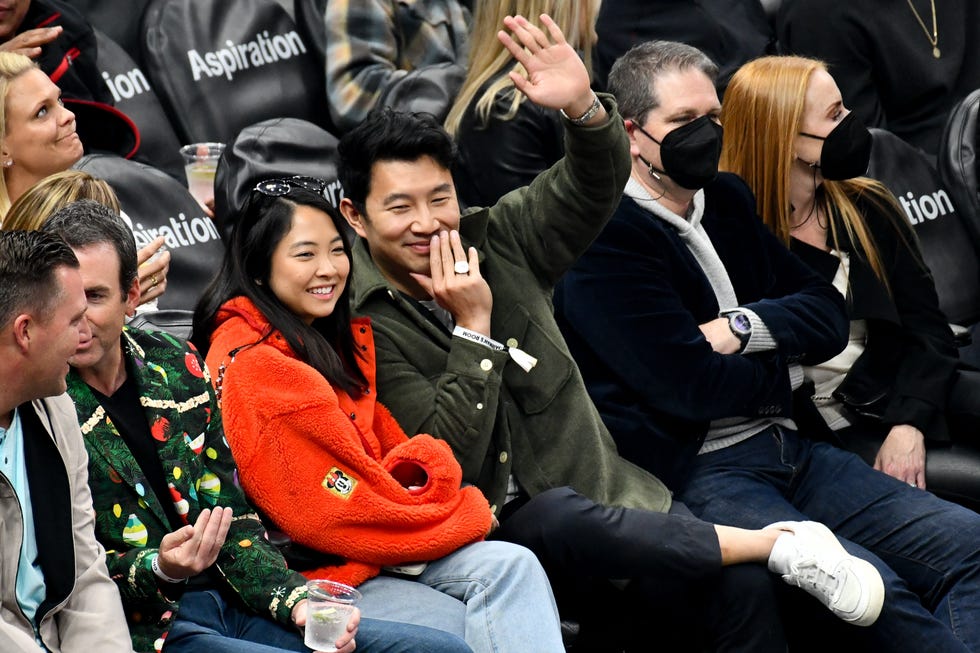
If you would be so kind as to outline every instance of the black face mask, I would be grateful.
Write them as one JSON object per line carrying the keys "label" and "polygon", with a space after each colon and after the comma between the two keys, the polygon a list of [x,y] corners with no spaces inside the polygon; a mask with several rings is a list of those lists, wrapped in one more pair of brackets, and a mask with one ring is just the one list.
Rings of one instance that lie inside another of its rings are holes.
{"label": "black face mask", "polygon": [[661,147],[661,159],[664,169],[660,171],[641,156],[640,159],[648,166],[651,175],[657,177],[654,171],[667,175],[680,186],[689,190],[698,190],[709,184],[717,175],[722,145],[723,129],[710,116],[705,115],[669,132],[660,142],[636,123],[637,129]]}
{"label": "black face mask", "polygon": [[869,131],[858,119],[854,113],[848,113],[825,138],[804,132],[798,132],[802,136],[824,141],[819,163],[810,163],[811,166],[819,169],[824,179],[831,180],[846,180],[865,175],[869,166],[872,146],[872,137]]}

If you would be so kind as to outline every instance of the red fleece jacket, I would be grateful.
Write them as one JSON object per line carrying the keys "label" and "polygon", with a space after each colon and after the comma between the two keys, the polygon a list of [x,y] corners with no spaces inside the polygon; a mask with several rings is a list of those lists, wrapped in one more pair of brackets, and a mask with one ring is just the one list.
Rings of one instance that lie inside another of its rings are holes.
{"label": "red fleece jacket", "polygon": [[[381,566],[437,559],[486,536],[492,517],[486,500],[476,487],[461,488],[461,470],[448,445],[425,434],[409,439],[384,406],[375,400],[375,352],[369,319],[354,319],[352,328],[370,390],[356,400],[330,385],[314,368],[297,359],[284,338],[276,331],[262,341],[271,326],[250,300],[240,297],[227,302],[220,311],[206,363],[217,375],[224,364],[220,393],[225,432],[239,469],[241,484],[251,500],[297,543],[346,558],[347,563],[303,572],[310,578],[327,578],[356,585],[378,574]],[[232,361],[229,352],[241,347]]]}

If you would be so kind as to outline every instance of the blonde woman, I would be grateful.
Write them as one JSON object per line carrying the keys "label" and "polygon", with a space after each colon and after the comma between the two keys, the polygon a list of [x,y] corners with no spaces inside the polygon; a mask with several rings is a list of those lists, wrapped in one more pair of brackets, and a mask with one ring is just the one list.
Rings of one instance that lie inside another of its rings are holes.
{"label": "blonde woman", "polygon": [[[497,33],[505,17],[517,15],[538,17],[542,14],[549,14],[565,35],[568,43],[578,50],[588,66],[595,39],[594,24],[600,0],[477,0],[470,38],[470,55],[466,78],[445,122],[446,129],[458,144],[459,156],[455,169],[459,199],[468,206],[492,206],[506,192],[530,183],[537,175],[564,156],[563,131],[559,112],[536,105],[514,89],[513,76],[526,77],[526,71],[500,43]],[[531,18],[540,27],[539,19]]]}
{"label": "blonde woman", "polygon": [[[90,199],[108,207],[118,214],[123,213],[115,193],[106,181],[92,177],[87,173],[75,170],[66,170],[43,178],[20,195],[10,207],[2,226],[3,230],[39,230],[49,217],[68,204],[81,199]],[[155,300],[166,291],[167,273],[169,269],[170,253],[164,250],[154,260],[148,260],[163,244],[165,238],[159,237],[139,251],[140,305],[144,306]],[[151,305],[148,309],[156,308]]]}
{"label": "blonde woman", "polygon": [[947,320],[940,309],[932,277],[922,260],[915,239],[895,198],[877,181],[862,176],[869,165],[871,134],[843,104],[840,91],[823,62],[800,57],[764,57],[744,65],[734,76],[725,95],[721,120],[726,130],[720,166],[745,178],[757,198],[758,212],[770,229],[789,247],[847,298],[851,324],[849,346],[835,358],[806,370],[817,386],[814,398],[826,422],[844,438],[873,436],[882,442],[873,466],[915,487],[926,488],[926,446],[953,439],[959,431],[975,434],[980,412],[975,372],[961,369]]}

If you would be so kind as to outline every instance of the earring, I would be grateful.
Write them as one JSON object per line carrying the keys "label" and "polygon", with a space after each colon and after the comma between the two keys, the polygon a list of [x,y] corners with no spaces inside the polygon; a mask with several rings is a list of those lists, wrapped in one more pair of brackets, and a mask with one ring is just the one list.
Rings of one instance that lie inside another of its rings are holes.
{"label": "earring", "polygon": [[13,160],[11,159],[6,159],[3,163],[4,166],[8,168],[12,166],[13,164]]}

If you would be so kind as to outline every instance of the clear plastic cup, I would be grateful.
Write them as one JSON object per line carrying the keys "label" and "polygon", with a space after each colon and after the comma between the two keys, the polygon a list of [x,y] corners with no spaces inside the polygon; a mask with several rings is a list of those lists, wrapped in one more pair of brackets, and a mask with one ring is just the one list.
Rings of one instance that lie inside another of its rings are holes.
{"label": "clear plastic cup", "polygon": [[341,583],[327,580],[310,580],[306,585],[308,593],[307,614],[304,642],[306,646],[316,651],[331,652],[337,650],[335,644],[345,631],[356,604],[361,598],[360,592],[354,588]]}
{"label": "clear plastic cup", "polygon": [[186,145],[180,148],[180,152],[185,162],[185,172],[188,188],[191,194],[202,206],[206,206],[214,197],[214,181],[218,161],[225,147],[223,143],[206,142]]}

